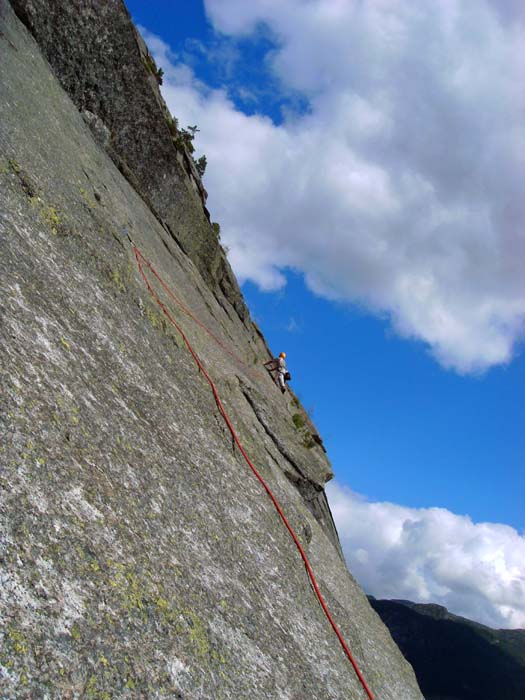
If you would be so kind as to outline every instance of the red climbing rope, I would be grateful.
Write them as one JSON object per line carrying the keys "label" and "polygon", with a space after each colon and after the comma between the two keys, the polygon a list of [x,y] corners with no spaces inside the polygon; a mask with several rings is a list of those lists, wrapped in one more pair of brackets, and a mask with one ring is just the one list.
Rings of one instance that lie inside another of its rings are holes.
{"label": "red climbing rope", "polygon": [[183,312],[187,315],[213,339],[217,344],[239,364],[242,366],[251,374],[257,375],[258,374],[233,352],[199,319],[183,303],[172,291],[159,275],[150,263],[135,246],[136,256],[138,255],[158,281],[169,296],[179,307]]}
{"label": "red climbing rope", "polygon": [[140,273],[151,295],[169,320],[180,333],[188,349],[209,385],[213,393],[218,408],[231,434],[234,441],[251,470],[266,491],[294,542],[304,563],[310,580],[319,602],[342,647],[370,700],[375,700],[345,641],[330,613],[322,595],[305,551],[296,534],[285,515],[279,503],[246,452],[238,436],[222,403],[215,385],[178,322],[172,316],[153,288],[143,269],[143,261],[169,295],[194,321],[217,341],[227,352],[238,360],[206,327],[200,320],[196,319],[193,315],[175,296],[154,269],[151,264],[139,250],[135,244],[132,245]]}

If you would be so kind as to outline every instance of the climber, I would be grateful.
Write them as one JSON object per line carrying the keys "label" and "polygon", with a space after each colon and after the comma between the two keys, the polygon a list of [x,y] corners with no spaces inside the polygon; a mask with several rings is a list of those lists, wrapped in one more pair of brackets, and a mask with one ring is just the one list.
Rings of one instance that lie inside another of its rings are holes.
{"label": "climber", "polygon": [[284,394],[286,390],[286,381],[290,381],[291,376],[287,369],[285,360],[286,356],[286,352],[281,352],[278,357],[267,362],[264,365],[270,373],[276,371],[275,380],[281,391]]}

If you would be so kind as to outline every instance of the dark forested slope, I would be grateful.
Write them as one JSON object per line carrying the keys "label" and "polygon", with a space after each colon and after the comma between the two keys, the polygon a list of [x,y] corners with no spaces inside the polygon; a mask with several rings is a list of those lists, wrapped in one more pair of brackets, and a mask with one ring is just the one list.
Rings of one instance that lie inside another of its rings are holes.
{"label": "dark forested slope", "polygon": [[522,700],[525,694],[525,630],[495,630],[462,617],[450,614],[443,606],[416,604],[405,601],[370,599],[372,605],[387,625],[395,641],[413,667],[426,700]]}

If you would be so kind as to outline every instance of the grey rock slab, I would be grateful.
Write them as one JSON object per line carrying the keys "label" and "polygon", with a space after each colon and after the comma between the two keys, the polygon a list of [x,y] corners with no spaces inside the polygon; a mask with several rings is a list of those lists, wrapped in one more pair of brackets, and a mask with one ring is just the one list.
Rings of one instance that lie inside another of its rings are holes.
{"label": "grey rock slab", "polygon": [[[292,415],[303,410],[290,394],[283,397],[261,367],[269,352],[259,332],[219,300],[193,259],[186,255],[104,149],[54,75],[36,43],[5,0],[0,0],[0,612],[0,697],[116,700],[132,698],[340,700],[366,697],[312,591],[302,561],[268,497],[233,445],[204,377],[199,372],[178,331],[168,323],[141,279],[124,227],[184,305],[247,364],[240,365],[152,281],[155,288],[202,358],[251,458],[277,496],[308,553],[326,599],[378,700],[422,700],[414,675],[343,562],[328,512],[317,513],[291,476],[290,457],[301,473],[300,481],[320,493],[331,467],[321,446],[306,447]],[[245,395],[253,395],[268,425],[262,425]],[[92,36],[90,27],[76,41]]]}
{"label": "grey rock slab", "polygon": [[12,0],[11,5],[34,36],[60,82],[79,110],[85,114],[99,141],[103,143],[118,167],[196,264],[203,277],[217,296],[225,298],[243,321],[249,317],[239,288],[210,220],[205,204],[206,194],[192,160],[181,142],[179,131],[172,126],[173,120],[160,93],[155,64],[143,40],[133,24],[124,3],[115,0]]}

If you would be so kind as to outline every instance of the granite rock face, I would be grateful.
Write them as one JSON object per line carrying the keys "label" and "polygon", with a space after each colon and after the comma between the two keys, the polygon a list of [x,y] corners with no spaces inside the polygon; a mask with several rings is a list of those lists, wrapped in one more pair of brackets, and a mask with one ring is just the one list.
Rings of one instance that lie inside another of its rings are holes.
{"label": "granite rock face", "polygon": [[[140,145],[110,118],[111,100],[126,101],[117,83],[100,104],[75,99],[76,81],[86,84],[95,43],[105,56],[117,52],[117,38],[134,32],[123,4],[99,2],[100,17],[90,14],[94,2],[73,3],[80,29],[68,24],[72,43],[88,58],[72,67],[68,86],[54,75],[44,31],[41,49],[24,24],[56,22],[56,7],[64,9],[64,24],[75,19],[62,2],[12,2],[0,1],[0,616],[0,697],[12,699],[79,699],[288,700],[365,698],[365,694],[315,598],[299,555],[268,497],[233,445],[209,388],[177,332],[151,298],[139,273],[125,229],[187,308],[243,360],[238,363],[152,281],[155,288],[187,334],[214,381],[245,448],[276,495],[304,545],[330,608],[378,700],[422,700],[414,674],[343,562],[323,487],[333,473],[315,430],[292,394],[281,395],[262,368],[269,351],[259,331],[231,297],[224,294],[214,268],[205,269],[205,215],[201,198],[184,180],[168,204],[196,239],[193,253],[165,224],[154,185],[140,178]],[[69,61],[68,37],[56,34],[53,52]],[[117,147],[124,142],[129,153],[123,166]],[[108,32],[92,32],[102,16]],[[146,65],[134,84],[149,81]],[[172,165],[158,156],[167,173]]]}
{"label": "granite rock face", "polygon": [[79,110],[89,115],[88,120],[100,134],[104,128],[106,149],[119,168],[194,262],[205,280],[219,297],[226,296],[243,320],[248,317],[237,283],[209,218],[205,205],[206,194],[192,160],[180,142],[179,135],[159,90],[159,81],[154,61],[121,0],[12,0],[12,7],[34,36],[60,82]]}

